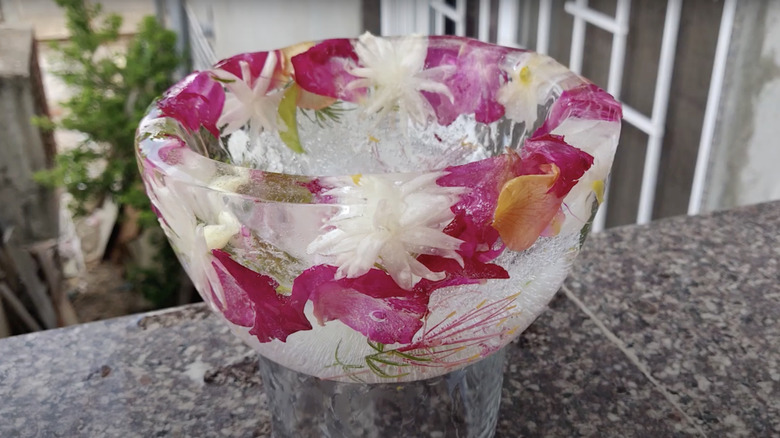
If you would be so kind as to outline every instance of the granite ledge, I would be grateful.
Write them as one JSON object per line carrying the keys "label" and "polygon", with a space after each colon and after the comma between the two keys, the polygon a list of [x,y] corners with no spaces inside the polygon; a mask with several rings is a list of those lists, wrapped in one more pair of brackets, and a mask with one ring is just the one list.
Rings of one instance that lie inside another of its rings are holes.
{"label": "granite ledge", "polygon": [[[497,436],[777,436],[780,413],[776,345],[780,248],[776,226],[780,213],[780,202],[706,216],[659,221],[648,226],[617,228],[591,238],[566,285],[582,307],[561,293],[542,316],[509,349]],[[0,437],[69,436],[270,436],[269,416],[254,353],[241,343],[203,304],[132,316],[0,340]],[[728,359],[731,375],[717,372]]]}

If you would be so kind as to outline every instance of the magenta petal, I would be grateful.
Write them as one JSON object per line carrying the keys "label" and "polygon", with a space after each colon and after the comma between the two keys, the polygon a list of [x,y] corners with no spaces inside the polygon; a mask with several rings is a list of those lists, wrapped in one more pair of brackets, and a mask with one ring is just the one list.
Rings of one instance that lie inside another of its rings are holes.
{"label": "magenta petal", "polygon": [[337,268],[333,266],[320,265],[311,268],[300,275],[294,282],[293,290],[302,289],[310,293],[315,316],[322,325],[327,321],[338,320],[366,336],[371,341],[387,344],[411,342],[415,333],[422,327],[422,318],[427,310],[428,294],[412,293],[400,288],[386,272],[376,269],[372,269],[361,277],[350,279],[335,279]]}
{"label": "magenta petal", "polygon": [[426,69],[450,64],[455,71],[444,80],[455,100],[451,101],[441,94],[423,93],[436,112],[438,121],[442,125],[449,125],[461,114],[474,114],[477,121],[483,123],[491,123],[501,118],[504,114],[504,107],[496,101],[496,93],[506,79],[505,74],[499,67],[501,58],[511,49],[492,46],[478,41],[463,39],[456,42],[449,38],[445,40],[430,36],[431,42],[426,59]]}
{"label": "magenta petal", "polygon": [[[303,312],[308,296],[304,289],[294,290],[290,296],[283,295],[276,292],[278,284],[274,279],[251,270],[233,260],[227,252],[213,249],[212,253],[222,266],[212,263],[215,267],[226,297],[225,315],[230,321],[236,320],[235,324],[252,327],[249,333],[257,337],[260,342],[268,342],[274,339],[285,341],[289,335],[302,330],[310,330],[312,327]],[[253,312],[253,322],[248,316],[245,310],[251,308]]]}
{"label": "magenta petal", "polygon": [[365,90],[346,90],[346,85],[358,78],[348,73],[348,69],[356,66],[358,59],[351,41],[347,39],[334,39],[322,42],[312,47],[308,50],[291,58],[296,82],[303,89],[316,94],[340,99],[348,101],[354,101],[363,94]]}
{"label": "magenta petal", "polygon": [[438,185],[448,187],[466,187],[470,189],[467,193],[461,195],[459,201],[451,208],[456,214],[461,211],[469,215],[474,222],[479,227],[489,224],[492,220],[493,214],[501,187],[510,177],[509,159],[506,154],[497,157],[493,157],[463,165],[449,167],[445,169],[448,173],[437,180]]}
{"label": "magenta petal", "polygon": [[197,132],[202,125],[216,137],[220,136],[216,125],[224,105],[225,95],[222,86],[210,78],[210,72],[196,72],[191,74],[167,91],[157,104],[162,114],[177,120],[192,132]]}
{"label": "magenta petal", "polygon": [[476,224],[468,215],[463,212],[458,212],[455,217],[443,230],[444,233],[463,241],[457,252],[464,258],[478,258],[478,260],[483,262],[495,259],[500,253],[501,249],[493,249],[499,237],[498,232],[492,227]]}
{"label": "magenta petal", "polygon": [[214,69],[220,69],[231,73],[240,79],[243,76],[240,62],[244,61],[248,64],[252,78],[256,78],[261,74],[268,56],[268,52],[254,52],[252,53],[243,53],[220,61],[214,65]]}
{"label": "magenta petal", "polygon": [[[232,323],[244,327],[252,327],[254,320],[254,313],[253,308],[247,294],[221,263],[216,260],[212,262],[212,266],[217,274],[224,293],[225,301],[224,305],[220,306],[225,318]],[[220,303],[219,299],[215,299],[215,302]]]}
{"label": "magenta petal", "polygon": [[457,251],[463,260],[463,266],[451,258],[429,255],[421,255],[417,259],[433,272],[445,272],[445,278],[439,281],[421,280],[415,287],[415,291],[430,293],[434,290],[444,287],[467,284],[474,284],[486,279],[509,279],[509,273],[502,267],[496,264],[486,263],[499,256],[504,249],[503,245],[496,248],[495,246],[499,236],[497,231],[488,224],[477,226],[465,212],[458,212],[455,217],[443,231],[447,234],[463,241],[460,247]]}
{"label": "magenta petal", "polygon": [[564,91],[551,107],[550,112],[543,125],[534,133],[534,137],[550,133],[569,117],[594,120],[619,121],[622,117],[621,105],[609,94],[594,84],[584,84],[576,88]]}
{"label": "magenta petal", "polygon": [[176,137],[170,137],[167,141],[165,145],[160,147],[158,154],[161,160],[167,164],[173,166],[180,165],[182,160],[182,153],[187,147],[182,140]]}
{"label": "magenta petal", "polygon": [[542,165],[555,164],[561,173],[551,189],[558,198],[563,198],[578,181],[581,176],[592,166],[594,159],[591,155],[565,142],[562,136],[545,134],[541,136],[528,139],[520,153],[520,159],[517,175],[541,174],[547,171],[542,169]]}

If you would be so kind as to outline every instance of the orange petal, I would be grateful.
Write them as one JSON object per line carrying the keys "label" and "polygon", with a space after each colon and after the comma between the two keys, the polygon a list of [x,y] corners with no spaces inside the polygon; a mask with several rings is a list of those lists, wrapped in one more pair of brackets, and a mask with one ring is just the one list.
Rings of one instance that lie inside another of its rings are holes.
{"label": "orange petal", "polygon": [[555,217],[559,210],[563,199],[558,197],[550,190],[559,176],[559,170],[557,166],[551,164],[550,173],[539,175],[524,175],[509,180],[503,187],[499,195],[492,226],[498,231],[501,238],[509,250],[522,251],[532,246],[537,239]]}
{"label": "orange petal", "polygon": [[559,208],[556,213],[554,217],[545,229],[542,231],[541,236],[548,237],[556,236],[560,233],[561,229],[566,217],[562,209]]}

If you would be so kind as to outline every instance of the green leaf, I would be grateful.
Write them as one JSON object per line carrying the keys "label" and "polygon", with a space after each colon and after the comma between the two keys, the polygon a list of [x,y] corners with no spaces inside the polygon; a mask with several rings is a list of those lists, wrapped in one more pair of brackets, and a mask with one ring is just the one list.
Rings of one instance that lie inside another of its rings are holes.
{"label": "green leaf", "polygon": [[373,360],[377,360],[371,356],[366,356],[366,363],[370,370],[375,374],[380,377],[385,378],[397,378],[404,377],[410,373],[389,374],[380,368]]}
{"label": "green leaf", "polygon": [[300,89],[296,83],[292,83],[286,90],[278,108],[278,113],[279,119],[286,125],[286,130],[280,130],[279,133],[281,139],[291,150],[297,153],[303,153],[304,151],[299,138],[297,120],[297,106],[296,104]]}
{"label": "green leaf", "polygon": [[210,75],[211,79],[224,84],[228,84],[236,82],[234,79],[228,79],[219,77],[215,75]]}
{"label": "green leaf", "polygon": [[423,357],[410,355],[412,354],[403,353],[397,350],[393,350],[388,352],[399,356],[400,356],[409,360],[417,361],[421,362],[425,362],[432,361],[430,360],[432,359]]}
{"label": "green leaf", "polygon": [[378,354],[374,354],[367,357],[367,361],[369,358],[374,361],[384,364],[392,366],[403,367],[409,366],[408,364],[397,362],[382,358]]}

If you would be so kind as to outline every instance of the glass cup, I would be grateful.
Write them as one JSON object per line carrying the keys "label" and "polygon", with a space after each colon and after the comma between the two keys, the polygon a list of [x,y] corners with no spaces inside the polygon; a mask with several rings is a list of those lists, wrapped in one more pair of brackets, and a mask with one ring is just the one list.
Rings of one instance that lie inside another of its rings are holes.
{"label": "glass cup", "polygon": [[274,51],[241,54],[219,62],[211,70],[189,74],[150,108],[137,133],[137,157],[149,198],[170,243],[202,297],[241,339],[261,354],[261,371],[277,436],[492,436],[500,398],[504,347],[534,321],[560,287],[589,230],[603,193],[620,132],[621,107],[611,96],[548,57],[528,51],[492,45],[465,38],[412,36],[385,38],[365,34],[358,38],[304,43]]}

